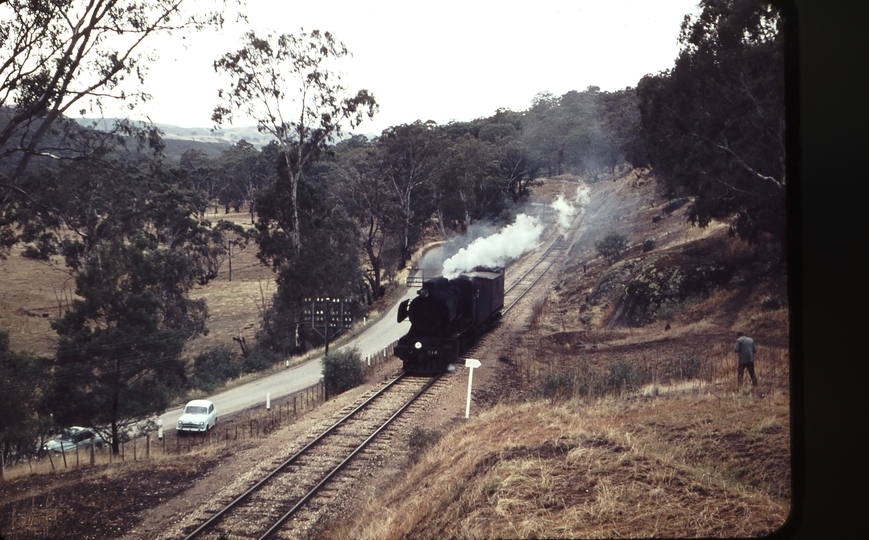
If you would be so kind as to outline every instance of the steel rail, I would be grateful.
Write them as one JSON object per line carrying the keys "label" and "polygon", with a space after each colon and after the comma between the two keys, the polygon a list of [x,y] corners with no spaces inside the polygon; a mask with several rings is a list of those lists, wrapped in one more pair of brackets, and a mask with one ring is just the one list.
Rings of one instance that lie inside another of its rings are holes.
{"label": "steel rail", "polygon": [[[552,266],[555,262],[554,260],[549,262],[549,264],[519,296],[502,311],[502,316],[511,310],[540,280]],[[532,271],[536,270],[555,249],[557,245],[561,243],[561,240],[557,240],[550,247],[540,258],[529,271],[524,274],[515,284],[505,291],[505,296],[507,292],[511,291],[529,275]]]}
{"label": "steel rail", "polygon": [[424,393],[443,375],[439,374],[433,377],[372,434],[363,442],[345,459],[323,478],[320,482],[298,501],[296,505],[292,508],[283,516],[265,533],[261,536],[259,540],[264,540],[279,529],[281,525],[295,513],[299,509],[336,474],[396,419],[418,398]]}
{"label": "steel rail", "polygon": [[547,249],[534,264],[529,270],[528,270],[519,278],[508,288],[504,291],[505,295],[511,291],[515,288],[544,261],[544,260],[562,241],[560,238],[550,245]]}
{"label": "steel rail", "polygon": [[268,481],[275,475],[297,460],[299,456],[308,450],[351,417],[356,414],[406,376],[402,373],[371,396],[361,404],[323,432],[268,474],[258,482],[201,525],[184,539],[191,540],[195,538],[215,524],[224,515],[243,501]]}

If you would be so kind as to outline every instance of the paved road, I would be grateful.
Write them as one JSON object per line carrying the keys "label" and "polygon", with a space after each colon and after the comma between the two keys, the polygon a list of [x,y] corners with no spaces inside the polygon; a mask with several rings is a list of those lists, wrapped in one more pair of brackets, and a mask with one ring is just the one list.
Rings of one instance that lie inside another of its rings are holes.
{"label": "paved road", "polygon": [[[260,404],[265,408],[266,396],[270,394],[271,399],[276,399],[317,383],[322,378],[322,355],[300,365],[295,366],[284,371],[220,393],[207,398],[214,402],[218,412],[218,422],[221,415],[227,415]],[[384,317],[369,327],[358,336],[338,349],[357,347],[363,359],[382,350],[405,334],[409,330],[410,324],[408,320],[398,325],[396,321],[399,300]],[[183,409],[178,408],[168,411],[159,417],[165,429],[173,428]],[[417,287],[410,287],[401,300],[415,296]]]}

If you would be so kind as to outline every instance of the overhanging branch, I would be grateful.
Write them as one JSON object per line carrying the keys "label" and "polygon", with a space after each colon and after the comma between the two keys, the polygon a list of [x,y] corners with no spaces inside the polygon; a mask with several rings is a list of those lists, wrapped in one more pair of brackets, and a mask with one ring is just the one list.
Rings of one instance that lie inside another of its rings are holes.
{"label": "overhanging branch", "polygon": [[737,154],[730,148],[726,138],[724,138],[724,145],[720,144],[702,135],[696,133],[692,133],[692,136],[705,142],[723,151],[733,157],[743,169],[756,178],[771,184],[780,191],[784,189],[784,183],[770,176],[761,174],[750,166]]}

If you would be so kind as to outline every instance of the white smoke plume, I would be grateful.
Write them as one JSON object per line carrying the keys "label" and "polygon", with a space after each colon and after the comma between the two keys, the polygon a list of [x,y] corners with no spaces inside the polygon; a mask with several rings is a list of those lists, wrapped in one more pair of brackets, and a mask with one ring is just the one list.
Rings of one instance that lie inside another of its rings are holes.
{"label": "white smoke plume", "polygon": [[586,206],[590,202],[589,191],[590,191],[588,187],[582,184],[577,190],[575,198],[575,204],[582,206]]}
{"label": "white smoke plume", "polygon": [[552,204],[553,209],[556,211],[558,223],[562,229],[566,229],[570,226],[572,218],[576,213],[576,208],[569,202],[560,193]]}
{"label": "white smoke plume", "polygon": [[486,237],[478,238],[444,262],[442,276],[451,279],[466,271],[470,271],[479,266],[488,266],[493,267],[505,265],[508,261],[517,258],[537,246],[544,229],[538,218],[524,214],[518,214],[514,223],[505,227],[500,231]]}

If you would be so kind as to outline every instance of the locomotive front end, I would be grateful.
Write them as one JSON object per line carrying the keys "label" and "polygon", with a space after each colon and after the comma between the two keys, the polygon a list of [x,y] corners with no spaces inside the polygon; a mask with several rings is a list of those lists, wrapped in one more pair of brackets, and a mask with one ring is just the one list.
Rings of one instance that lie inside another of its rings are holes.
{"label": "locomotive front end", "polygon": [[394,349],[394,354],[402,360],[404,372],[418,374],[434,374],[444,372],[449,364],[457,362],[458,358],[459,344],[458,339],[448,339],[433,337],[413,336],[407,335],[399,339]]}

